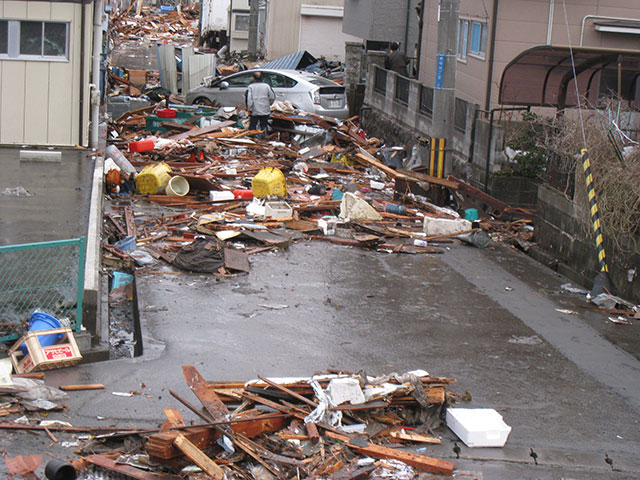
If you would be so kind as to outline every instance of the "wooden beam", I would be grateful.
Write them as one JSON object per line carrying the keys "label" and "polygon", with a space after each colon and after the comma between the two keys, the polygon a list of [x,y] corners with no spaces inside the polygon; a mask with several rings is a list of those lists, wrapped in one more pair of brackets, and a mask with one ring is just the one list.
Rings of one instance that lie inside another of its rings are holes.
{"label": "wooden beam", "polygon": [[174,441],[174,445],[184,453],[187,458],[194,462],[197,466],[201,468],[209,475],[215,479],[220,480],[224,477],[224,470],[219,466],[192,443],[182,434],[179,434]]}
{"label": "wooden beam", "polygon": [[211,389],[195,367],[191,366],[183,366],[183,373],[187,383],[193,392],[203,405],[205,409],[215,421],[221,421],[226,419],[230,412],[215,392]]}
{"label": "wooden beam", "polygon": [[369,456],[374,458],[385,459],[393,459],[401,461],[416,468],[427,472],[451,476],[455,465],[451,462],[413,453],[387,447],[380,446],[367,442],[352,443],[351,437],[342,434],[338,434],[331,432],[326,432],[326,436],[331,439],[343,442],[355,451]]}

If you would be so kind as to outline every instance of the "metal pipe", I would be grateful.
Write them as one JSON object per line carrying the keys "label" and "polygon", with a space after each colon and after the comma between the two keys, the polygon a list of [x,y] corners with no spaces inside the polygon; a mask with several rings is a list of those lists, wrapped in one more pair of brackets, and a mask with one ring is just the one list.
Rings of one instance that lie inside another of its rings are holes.
{"label": "metal pipe", "polygon": [[411,0],[407,0],[406,14],[405,27],[404,46],[403,50],[406,56],[407,54],[408,56],[408,50],[407,52],[409,37],[409,28],[410,20],[411,4]]}
{"label": "metal pipe", "polygon": [[486,153],[487,158],[486,159],[485,173],[484,186],[484,192],[488,194],[488,186],[490,171],[490,165],[492,145],[493,129],[493,125],[494,113],[497,111],[503,112],[508,111],[530,111],[530,106],[525,107],[501,107],[495,108],[490,110],[490,122],[488,138]]}
{"label": "metal pipe", "polygon": [[554,15],[554,8],[555,0],[550,0],[549,3],[549,13],[548,24],[547,37],[546,44],[549,45],[551,44],[552,34]]}
{"label": "metal pipe", "polygon": [[498,8],[499,0],[494,0],[491,23],[492,32],[491,34],[490,49],[488,63],[487,85],[486,89],[485,110],[490,110],[492,88],[493,70],[495,46],[497,26]]}
{"label": "metal pipe", "polygon": [[580,41],[579,46],[583,46],[583,41],[585,24],[587,19],[593,19],[612,20],[633,21],[638,22],[640,19],[636,18],[614,17],[594,15],[587,15],[583,17],[581,25]]}
{"label": "metal pipe", "polygon": [[91,97],[91,129],[90,148],[98,149],[99,137],[99,122],[100,98],[100,64],[102,49],[102,28],[103,6],[103,0],[95,0],[94,5],[93,40],[93,53],[92,74]]}
{"label": "metal pipe", "polygon": [[423,40],[422,40],[424,28],[424,18],[425,2],[424,0],[420,3],[419,22],[419,28],[417,49],[416,56],[417,56],[416,63],[416,79],[420,79],[419,78],[421,59],[421,49]]}
{"label": "metal pipe", "polygon": [[621,100],[622,98],[622,56],[620,55],[618,56],[617,65],[617,74],[618,76],[617,81],[618,99]]}

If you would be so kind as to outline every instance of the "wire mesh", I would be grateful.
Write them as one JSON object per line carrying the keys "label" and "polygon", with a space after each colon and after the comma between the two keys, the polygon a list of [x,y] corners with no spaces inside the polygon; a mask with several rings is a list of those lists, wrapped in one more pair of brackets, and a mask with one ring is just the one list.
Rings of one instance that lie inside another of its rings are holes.
{"label": "wire mesh", "polygon": [[69,326],[75,331],[79,331],[82,324],[82,296],[84,281],[85,238],[6,246],[0,246],[0,341],[4,342],[18,339],[28,328],[28,319],[35,310],[50,314],[59,319],[64,326]]}

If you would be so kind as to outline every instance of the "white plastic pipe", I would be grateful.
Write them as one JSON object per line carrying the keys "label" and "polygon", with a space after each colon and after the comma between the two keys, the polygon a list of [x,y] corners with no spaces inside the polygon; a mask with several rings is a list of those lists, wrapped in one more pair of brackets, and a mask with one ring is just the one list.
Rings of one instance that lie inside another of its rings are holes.
{"label": "white plastic pipe", "polygon": [[585,25],[587,19],[615,20],[630,21],[640,22],[640,19],[636,18],[613,17],[605,16],[591,15],[587,15],[583,17],[581,25],[580,42],[579,46],[583,46],[583,41]]}

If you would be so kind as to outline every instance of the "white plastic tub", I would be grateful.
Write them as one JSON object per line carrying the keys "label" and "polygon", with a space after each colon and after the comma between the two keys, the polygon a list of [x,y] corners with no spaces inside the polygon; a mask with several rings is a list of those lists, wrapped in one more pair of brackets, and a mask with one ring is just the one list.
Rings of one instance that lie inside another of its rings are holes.
{"label": "white plastic tub", "polygon": [[495,409],[477,409],[455,408],[448,408],[446,414],[446,422],[448,427],[469,447],[504,447],[511,429],[504,421],[502,416]]}

